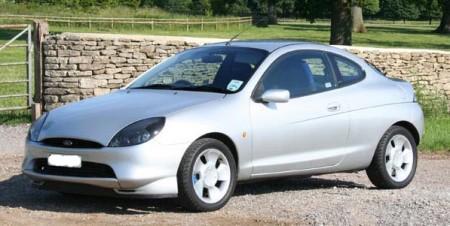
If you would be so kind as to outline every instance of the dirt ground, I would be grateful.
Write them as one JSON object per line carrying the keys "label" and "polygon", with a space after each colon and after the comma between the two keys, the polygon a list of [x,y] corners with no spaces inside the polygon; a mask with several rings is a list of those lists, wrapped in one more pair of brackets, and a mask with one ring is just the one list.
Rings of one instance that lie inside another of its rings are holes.
{"label": "dirt ground", "polygon": [[237,185],[236,193],[225,207],[218,211],[207,213],[186,213],[178,205],[176,199],[151,200],[108,198],[81,196],[67,196],[54,192],[39,190],[31,186],[30,181],[20,173],[23,148],[22,142],[26,134],[26,125],[21,128],[4,128],[0,128],[0,225],[108,225],[112,224],[129,225],[258,225],[369,225],[381,224],[386,225],[450,225],[450,155],[420,155],[416,177],[407,188],[399,190],[378,190],[373,187],[364,172],[323,175],[306,179],[290,178]]}

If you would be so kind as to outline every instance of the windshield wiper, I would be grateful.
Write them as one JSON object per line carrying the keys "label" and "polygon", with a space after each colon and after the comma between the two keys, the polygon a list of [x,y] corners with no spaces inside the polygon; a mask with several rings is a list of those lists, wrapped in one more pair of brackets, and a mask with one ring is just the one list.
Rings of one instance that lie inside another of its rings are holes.
{"label": "windshield wiper", "polygon": [[222,88],[204,85],[202,86],[175,86],[168,84],[149,84],[151,85],[136,87],[130,87],[130,89],[160,89],[177,90],[196,91],[201,91],[212,92],[223,93],[227,94],[231,92],[230,91]]}
{"label": "windshield wiper", "polygon": [[210,86],[204,85],[202,86],[198,86],[180,87],[175,87],[174,89],[178,90],[195,91],[204,91],[209,92],[224,93],[226,94],[231,93],[230,91],[222,88]]}
{"label": "windshield wiper", "polygon": [[168,84],[151,84],[149,85],[137,87],[132,87],[129,89],[168,89],[172,90],[176,88],[172,85]]}

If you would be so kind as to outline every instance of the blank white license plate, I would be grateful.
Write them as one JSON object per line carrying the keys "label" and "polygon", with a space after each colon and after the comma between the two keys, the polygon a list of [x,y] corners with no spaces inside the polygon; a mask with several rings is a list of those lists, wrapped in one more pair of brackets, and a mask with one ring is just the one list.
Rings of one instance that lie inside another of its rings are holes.
{"label": "blank white license plate", "polygon": [[80,156],[74,155],[65,155],[53,154],[48,157],[48,165],[53,166],[64,167],[77,168],[81,168],[82,164],[82,161]]}

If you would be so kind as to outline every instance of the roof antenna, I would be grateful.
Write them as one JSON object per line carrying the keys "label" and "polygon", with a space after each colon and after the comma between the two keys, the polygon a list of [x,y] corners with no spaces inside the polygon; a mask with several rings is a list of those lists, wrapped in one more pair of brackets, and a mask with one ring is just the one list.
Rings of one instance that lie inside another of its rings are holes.
{"label": "roof antenna", "polygon": [[227,46],[229,46],[231,43],[233,41],[238,37],[244,32],[248,30],[248,29],[248,28],[241,31],[235,35],[228,41],[224,44]]}
{"label": "roof antenna", "polygon": [[[233,40],[234,41],[237,38],[243,33],[249,30],[252,26],[248,26],[248,27],[241,31],[235,35],[228,41],[225,44],[225,46],[229,46]],[[264,22],[262,21],[266,19],[263,17],[260,18],[259,18],[252,24],[255,24],[257,26],[262,22]]]}
{"label": "roof antenna", "polygon": [[233,41],[237,38],[243,33],[249,30],[252,26],[248,26],[248,27],[239,32],[235,35],[228,41],[225,43],[225,46],[229,46],[231,43]]}

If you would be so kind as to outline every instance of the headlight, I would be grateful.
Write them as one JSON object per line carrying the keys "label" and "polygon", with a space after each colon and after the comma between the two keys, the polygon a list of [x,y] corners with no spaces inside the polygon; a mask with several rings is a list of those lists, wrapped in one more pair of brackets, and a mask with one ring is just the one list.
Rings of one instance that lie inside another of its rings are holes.
{"label": "headlight", "polygon": [[165,118],[161,117],[157,117],[155,118],[151,118],[138,121],[126,127],[116,134],[110,142],[109,147],[119,147],[130,146],[139,144],[144,143],[148,141],[157,135],[161,131],[164,126],[165,122]]}
{"label": "headlight", "polygon": [[34,122],[32,124],[29,130],[28,135],[29,140],[34,141],[38,141],[39,135],[42,128],[44,124],[48,114],[46,113],[43,114],[43,115]]}

